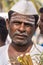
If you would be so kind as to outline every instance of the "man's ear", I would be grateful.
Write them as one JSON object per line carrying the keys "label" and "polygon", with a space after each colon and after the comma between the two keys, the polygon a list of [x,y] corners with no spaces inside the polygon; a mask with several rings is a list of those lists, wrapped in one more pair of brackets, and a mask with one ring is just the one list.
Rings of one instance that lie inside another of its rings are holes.
{"label": "man's ear", "polygon": [[9,28],[9,21],[10,20],[6,19],[6,23],[7,31]]}
{"label": "man's ear", "polygon": [[36,26],[36,30],[38,26],[38,25],[37,23]]}

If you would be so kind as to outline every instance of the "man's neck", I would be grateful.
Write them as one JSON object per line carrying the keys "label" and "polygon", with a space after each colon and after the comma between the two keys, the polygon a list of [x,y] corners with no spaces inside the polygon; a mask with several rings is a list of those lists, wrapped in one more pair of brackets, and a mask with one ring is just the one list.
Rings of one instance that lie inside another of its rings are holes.
{"label": "man's neck", "polygon": [[31,49],[33,44],[31,43],[30,45],[28,44],[24,46],[18,47],[20,46],[14,45],[12,44],[14,43],[11,43],[8,50],[9,57],[15,57],[15,58],[20,55],[23,54],[29,53]]}
{"label": "man's neck", "polygon": [[25,44],[27,45],[23,45],[19,46],[13,43],[11,43],[11,46],[18,52],[25,52],[27,49],[30,50],[33,44],[32,42],[30,43]]}

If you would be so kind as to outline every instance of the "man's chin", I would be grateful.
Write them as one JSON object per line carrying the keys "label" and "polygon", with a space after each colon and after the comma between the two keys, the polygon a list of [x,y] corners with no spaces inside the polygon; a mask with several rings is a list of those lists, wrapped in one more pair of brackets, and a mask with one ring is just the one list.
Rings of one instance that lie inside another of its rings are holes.
{"label": "man's chin", "polygon": [[13,43],[19,46],[22,46],[27,44],[27,42],[23,41],[18,40],[20,41],[16,40],[18,41],[13,41]]}

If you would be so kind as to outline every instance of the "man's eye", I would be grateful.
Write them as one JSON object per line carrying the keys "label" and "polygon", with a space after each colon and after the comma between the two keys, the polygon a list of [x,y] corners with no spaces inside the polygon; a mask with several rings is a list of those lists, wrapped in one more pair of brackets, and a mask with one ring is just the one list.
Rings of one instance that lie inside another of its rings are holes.
{"label": "man's eye", "polygon": [[18,25],[21,24],[17,22],[13,24]]}
{"label": "man's eye", "polygon": [[16,25],[20,25],[22,23],[15,21],[13,22],[12,23]]}

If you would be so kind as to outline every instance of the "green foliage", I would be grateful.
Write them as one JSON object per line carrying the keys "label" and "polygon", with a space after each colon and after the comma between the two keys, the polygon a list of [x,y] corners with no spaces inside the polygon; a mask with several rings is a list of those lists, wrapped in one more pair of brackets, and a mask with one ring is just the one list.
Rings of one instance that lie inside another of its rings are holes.
{"label": "green foliage", "polygon": [[[5,11],[9,11],[10,8],[18,1],[20,0],[0,0],[0,2],[2,5],[2,9]],[[38,12],[40,8],[41,7],[43,6],[43,0],[39,1],[41,0],[31,0],[34,4]]]}

